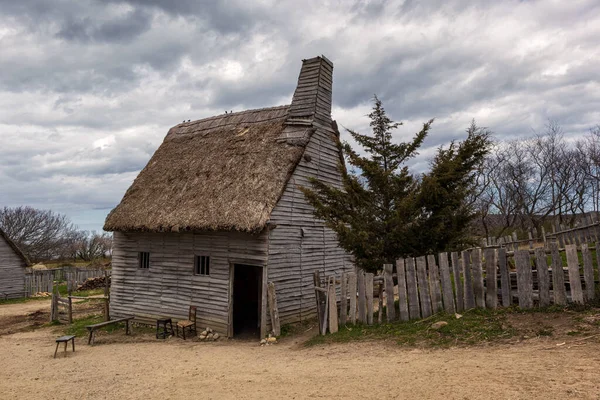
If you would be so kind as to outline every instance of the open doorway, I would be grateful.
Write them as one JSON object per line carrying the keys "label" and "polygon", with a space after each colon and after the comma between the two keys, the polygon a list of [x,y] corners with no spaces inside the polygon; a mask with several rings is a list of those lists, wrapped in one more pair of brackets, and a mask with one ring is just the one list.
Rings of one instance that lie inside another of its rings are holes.
{"label": "open doorway", "polygon": [[263,272],[262,267],[240,264],[233,264],[233,294],[232,303],[233,309],[232,313],[233,333],[235,337],[249,338],[260,339],[261,304],[262,306],[262,278]]}

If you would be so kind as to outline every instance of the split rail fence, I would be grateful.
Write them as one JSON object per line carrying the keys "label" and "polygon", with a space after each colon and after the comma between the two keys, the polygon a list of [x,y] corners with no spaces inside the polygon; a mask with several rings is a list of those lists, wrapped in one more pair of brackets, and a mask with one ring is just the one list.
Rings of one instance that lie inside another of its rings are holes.
{"label": "split rail fence", "polygon": [[[557,243],[550,243],[547,249],[509,251],[505,248],[477,248],[461,252],[441,253],[436,257],[432,255],[397,260],[395,266],[385,263],[382,276],[360,271],[356,273],[344,273],[340,276],[327,276],[322,279],[318,270],[314,275],[314,282],[320,333],[337,332],[340,325],[358,322],[369,325],[374,324],[375,297],[378,301],[378,323],[382,323],[385,308],[385,321],[390,322],[397,320],[405,321],[427,318],[438,312],[454,313],[478,307],[495,309],[500,306],[507,307],[516,304],[521,308],[545,307],[551,304],[564,305],[571,302],[583,304],[594,300],[597,272],[594,267],[591,248],[586,244],[581,245],[582,266],[579,262],[578,247],[574,244],[568,244],[565,249],[559,249]],[[567,266],[563,265],[561,252],[566,252]]]}

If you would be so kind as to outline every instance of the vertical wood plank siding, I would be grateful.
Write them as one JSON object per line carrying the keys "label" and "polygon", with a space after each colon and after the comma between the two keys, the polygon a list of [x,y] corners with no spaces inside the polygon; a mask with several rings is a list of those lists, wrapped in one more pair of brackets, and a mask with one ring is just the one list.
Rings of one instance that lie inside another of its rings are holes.
{"label": "vertical wood plank siding", "polygon": [[350,255],[339,247],[336,234],[313,216],[313,208],[307,203],[298,186],[309,187],[309,177],[314,177],[336,187],[341,187],[341,175],[338,169],[340,159],[336,135],[332,128],[318,125],[305,149],[305,153],[289,181],[283,194],[271,215],[270,222],[277,226],[269,232],[268,268],[269,280],[276,284],[279,306],[279,313],[282,324],[297,322],[316,316],[316,303],[313,285],[313,272],[319,269],[322,277],[332,275],[341,276],[342,272],[353,272],[353,264]]}
{"label": "vertical wood plank siding", "polygon": [[[192,233],[127,233],[115,232],[112,272],[110,312],[112,317],[120,317],[133,314],[140,320],[150,320],[162,316],[186,319],[189,305],[198,306],[197,316],[199,327],[208,326],[223,334],[228,333],[229,281],[230,263],[242,263],[262,266],[266,265],[267,253],[267,234],[254,235],[230,232]],[[193,275],[194,255],[210,255],[210,276]],[[146,269],[139,268],[137,258],[140,251],[150,251],[150,267]]]}
{"label": "vertical wood plank siding", "polygon": [[15,252],[12,247],[8,244],[2,236],[0,236],[0,299],[9,298],[16,298],[24,296],[25,280],[25,271],[26,263]]}

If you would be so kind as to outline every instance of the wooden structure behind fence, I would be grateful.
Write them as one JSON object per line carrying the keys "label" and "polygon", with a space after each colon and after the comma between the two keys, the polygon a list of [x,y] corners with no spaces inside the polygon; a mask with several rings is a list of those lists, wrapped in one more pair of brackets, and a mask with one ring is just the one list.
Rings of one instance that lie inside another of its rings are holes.
{"label": "wooden structure behind fence", "polygon": [[[336,332],[339,326],[357,321],[369,325],[373,323],[375,293],[378,293],[379,313],[378,323],[383,321],[383,309],[385,304],[385,321],[390,322],[398,319],[404,321],[426,318],[440,311],[452,313],[478,307],[492,309],[517,305],[521,308],[543,307],[552,304],[564,305],[570,302],[582,304],[595,300],[595,274],[591,250],[586,243],[580,246],[583,263],[579,265],[577,245],[570,244],[563,250],[558,248],[557,243],[551,243],[548,250],[544,249],[508,251],[504,248],[475,249],[464,251],[397,260],[395,267],[391,264],[384,265],[383,275],[376,275],[362,271],[321,278],[317,271],[314,276],[315,292],[321,335],[327,331]],[[561,251],[566,251],[567,266],[563,265]],[[398,308],[394,303],[398,299]]]}
{"label": "wooden structure behind fence", "polygon": [[51,293],[52,291],[54,279],[54,270],[41,270],[39,271],[34,271],[31,273],[25,274],[25,297],[29,297],[37,293],[42,292],[46,292]]}
{"label": "wooden structure behind fence", "polygon": [[84,283],[87,279],[92,278],[101,277],[105,275],[105,271],[109,276],[111,272],[100,268],[86,268],[64,267],[62,268],[43,270],[35,270],[25,274],[25,297],[29,297],[40,292],[47,292],[51,294],[54,282],[66,282],[68,292],[76,290],[78,286]]}
{"label": "wooden structure behind fence", "polygon": [[518,250],[520,246],[526,245],[531,249],[535,248],[534,243],[543,243],[544,247],[548,247],[550,243],[557,243],[560,249],[564,248],[568,244],[574,244],[578,246],[585,243],[594,243],[600,240],[600,222],[595,219],[597,217],[590,215],[586,215],[579,221],[578,225],[570,228],[560,224],[553,226],[553,232],[546,233],[545,228],[541,226],[541,237],[535,237],[532,230],[529,231],[527,239],[518,240],[516,232],[514,232],[510,235],[504,235],[498,238],[494,237],[482,238],[482,247],[505,247],[511,251]]}

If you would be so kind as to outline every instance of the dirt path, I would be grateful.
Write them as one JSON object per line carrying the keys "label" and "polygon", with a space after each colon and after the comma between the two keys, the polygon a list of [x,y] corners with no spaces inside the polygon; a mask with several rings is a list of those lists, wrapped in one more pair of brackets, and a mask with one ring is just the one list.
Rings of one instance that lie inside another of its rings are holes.
{"label": "dirt path", "polygon": [[522,344],[442,350],[407,349],[380,342],[333,345],[311,348],[299,347],[297,341],[288,340],[274,346],[260,347],[255,344],[230,341],[211,343],[198,343],[172,338],[166,341],[157,341],[147,334],[135,333],[133,337],[126,339],[117,333],[101,339],[96,347],[84,346],[84,338],[78,338],[76,353],[68,353],[68,357],[53,359],[55,333],[47,328],[0,337],[0,346],[4,362],[0,371],[0,392],[3,398],[39,398],[40,394],[49,399],[109,398],[131,399],[200,398],[206,399],[297,398],[349,398],[382,399],[409,398],[486,399],[494,398],[519,399],[563,399],[574,398],[597,399],[600,392],[600,343],[592,340],[576,342],[557,347],[553,338],[534,340]]}
{"label": "dirt path", "polygon": [[0,317],[4,317],[25,315],[39,310],[49,312],[51,300],[47,299],[48,300],[38,300],[22,303],[8,304],[0,305]]}

